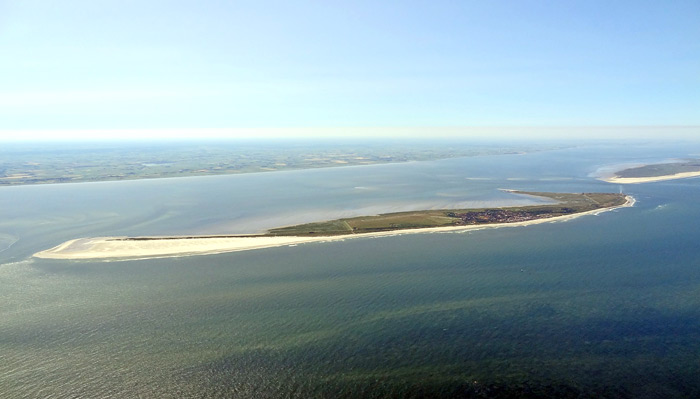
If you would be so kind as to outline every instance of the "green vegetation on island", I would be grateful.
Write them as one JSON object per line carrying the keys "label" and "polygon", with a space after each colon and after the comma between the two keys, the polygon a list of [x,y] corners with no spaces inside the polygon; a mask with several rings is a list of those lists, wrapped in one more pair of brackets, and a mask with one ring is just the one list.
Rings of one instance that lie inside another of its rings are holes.
{"label": "green vegetation on island", "polygon": [[615,173],[616,177],[623,178],[640,178],[653,177],[668,176],[683,173],[689,173],[700,172],[700,159],[694,159],[681,162],[664,163],[656,164],[652,164],[626,169]]}
{"label": "green vegetation on island", "polygon": [[580,213],[616,207],[625,205],[629,199],[625,194],[611,193],[558,193],[517,191],[511,190],[515,194],[534,196],[553,200],[552,204],[491,208],[475,208],[413,211],[389,213],[377,215],[363,216],[274,228],[262,234],[232,235],[163,236],[141,237],[120,237],[110,238],[110,241],[198,240],[216,238],[289,237],[325,237],[396,231],[401,230],[443,227],[459,227],[524,222],[578,214]]}
{"label": "green vegetation on island", "polygon": [[513,207],[470,209],[430,210],[403,212],[349,218],[270,229],[265,236],[331,236],[423,228],[478,225],[521,222],[567,215],[624,205],[627,200],[625,194],[609,193],[556,193],[513,191],[513,193],[547,198],[557,202],[552,204]]}

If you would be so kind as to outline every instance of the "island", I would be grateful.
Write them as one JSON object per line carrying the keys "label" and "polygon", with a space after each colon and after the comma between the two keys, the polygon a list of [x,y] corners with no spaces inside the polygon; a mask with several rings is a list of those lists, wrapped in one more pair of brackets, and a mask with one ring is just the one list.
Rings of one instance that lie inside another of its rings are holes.
{"label": "island", "polygon": [[650,164],[629,168],[615,172],[613,176],[600,179],[611,183],[624,184],[636,184],[695,177],[700,176],[700,159],[693,159],[680,162],[672,162],[666,163]]}
{"label": "island", "polygon": [[562,221],[589,214],[595,214],[613,209],[632,206],[635,200],[630,196],[614,193],[557,193],[531,192],[507,190],[512,193],[543,198],[551,203],[516,207],[464,209],[430,210],[394,213],[348,218],[276,228],[261,234],[233,235],[131,237],[102,237],[74,239],[33,255],[37,258],[83,260],[121,260],[172,257],[212,254],[282,246],[295,246],[303,243],[333,241],[359,237],[376,237],[400,234],[450,232],[511,226],[521,226],[547,222]]}

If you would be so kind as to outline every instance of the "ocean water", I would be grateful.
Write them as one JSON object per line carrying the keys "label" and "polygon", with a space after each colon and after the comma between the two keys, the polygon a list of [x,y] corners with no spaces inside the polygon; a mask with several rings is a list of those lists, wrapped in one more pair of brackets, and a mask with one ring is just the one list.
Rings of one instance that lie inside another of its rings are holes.
{"label": "ocean water", "polygon": [[501,188],[548,191],[617,191],[621,188],[591,177],[605,165],[665,160],[700,153],[700,143],[597,144],[531,154],[459,158],[439,161],[228,176],[0,188],[0,396],[4,398],[113,398],[504,397],[700,398],[700,195],[700,178],[622,187],[639,201],[635,206],[567,222],[459,233],[422,234],[347,240],[207,256],[115,262],[33,260],[31,253],[83,236],[254,232],[281,225],[387,211],[485,205],[516,205],[528,200],[497,190]]}

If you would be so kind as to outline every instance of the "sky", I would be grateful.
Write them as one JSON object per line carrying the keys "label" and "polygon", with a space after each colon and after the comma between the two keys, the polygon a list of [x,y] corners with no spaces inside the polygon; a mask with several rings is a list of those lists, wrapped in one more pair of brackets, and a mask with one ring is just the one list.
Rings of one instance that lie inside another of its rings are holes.
{"label": "sky", "polygon": [[0,0],[0,139],[35,138],[172,135],[274,135],[289,127],[288,132],[339,132],[338,128],[371,127],[370,135],[384,127],[403,127],[407,130],[383,130],[392,134],[420,127],[681,126],[700,126],[700,2],[696,0],[476,1],[399,1],[137,0]]}

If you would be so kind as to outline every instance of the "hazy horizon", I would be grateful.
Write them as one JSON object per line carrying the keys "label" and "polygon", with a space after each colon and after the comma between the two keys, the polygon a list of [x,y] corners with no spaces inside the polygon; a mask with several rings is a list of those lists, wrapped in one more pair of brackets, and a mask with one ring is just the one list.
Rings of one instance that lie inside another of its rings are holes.
{"label": "hazy horizon", "polygon": [[209,129],[102,129],[28,130],[0,131],[0,142],[75,141],[138,141],[244,140],[258,139],[283,140],[303,140],[307,139],[330,140],[376,140],[380,139],[421,140],[475,140],[479,141],[500,140],[595,140],[668,139],[677,140],[700,139],[700,126],[576,126],[566,127],[560,126],[452,127],[384,127],[286,128]]}

